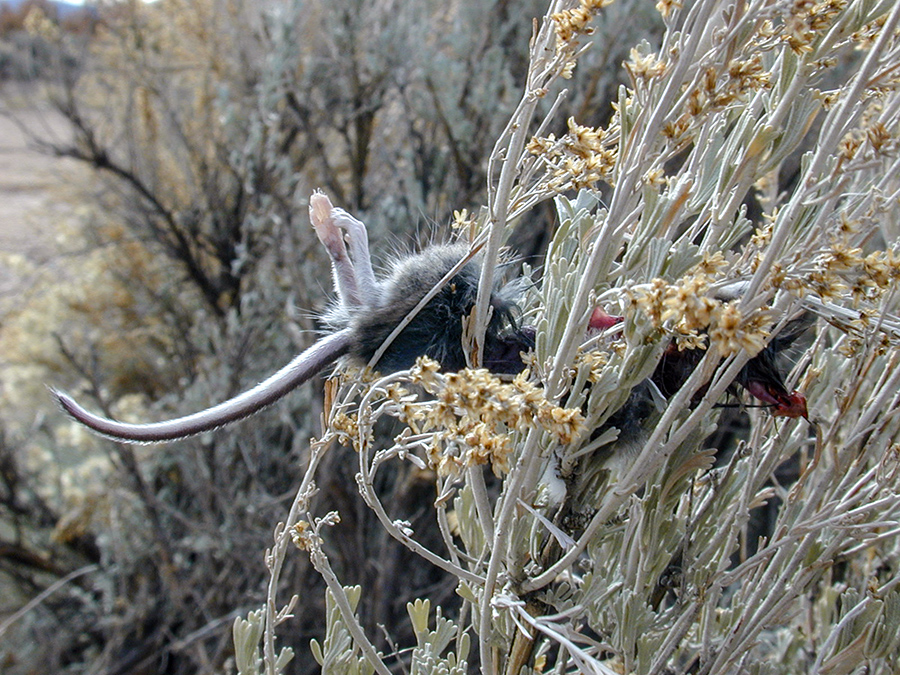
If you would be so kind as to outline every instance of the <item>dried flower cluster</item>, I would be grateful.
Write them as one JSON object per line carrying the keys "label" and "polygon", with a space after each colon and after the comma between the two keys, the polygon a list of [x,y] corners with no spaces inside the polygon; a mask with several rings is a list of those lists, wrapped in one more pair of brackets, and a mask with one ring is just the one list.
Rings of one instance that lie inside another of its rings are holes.
{"label": "dried flower cluster", "polygon": [[[351,445],[357,452],[360,448],[361,438],[359,421],[357,413],[349,413],[342,411],[338,411],[331,417],[330,428],[337,434],[337,438],[343,445]],[[370,434],[365,439],[370,441],[373,440]]]}
{"label": "dried flower cluster", "polygon": [[315,551],[321,548],[323,541],[320,532],[323,527],[331,527],[341,522],[339,512],[333,511],[320,518],[315,519],[315,523],[311,524],[305,520],[298,520],[290,529],[290,536],[293,543],[298,549],[306,551]]}
{"label": "dried flower cluster", "polygon": [[857,129],[850,131],[841,141],[838,168],[843,173],[847,173],[864,164],[880,158],[895,156],[898,146],[898,139],[889,130],[883,122],[874,120]]}
{"label": "dried flower cluster", "polygon": [[636,86],[639,81],[647,82],[653,79],[662,77],[666,72],[668,65],[665,59],[659,57],[656,53],[648,52],[645,45],[640,45],[630,50],[629,59],[623,64],[626,71],[632,79],[632,83]]}
{"label": "dried flower cluster", "polygon": [[[757,53],[745,58],[736,58],[727,63],[724,69],[711,66],[706,68],[698,84],[690,90],[681,115],[665,124],[664,133],[672,139],[679,139],[696,123],[711,113],[723,110],[745,99],[753,93],[771,87],[771,75],[763,64],[761,56]],[[629,72],[645,78],[651,77],[659,71],[659,67],[648,68],[646,64],[650,56],[646,56],[638,62],[631,65]]]}
{"label": "dried flower cluster", "polygon": [[548,165],[547,189],[553,192],[560,192],[571,189],[594,188],[601,181],[612,183],[618,154],[614,141],[613,130],[583,126],[576,123],[572,117],[568,121],[568,132],[558,140],[552,133],[542,138],[533,137],[526,149],[534,155],[538,156]]}
{"label": "dried flower cluster", "polygon": [[388,396],[397,402],[403,401],[402,410],[398,416],[416,434],[432,434],[428,449],[429,463],[443,476],[455,474],[467,466],[490,464],[497,476],[509,471],[509,459],[516,449],[512,442],[511,431],[537,425],[551,434],[558,443],[570,443],[582,430],[584,420],[580,410],[561,408],[547,400],[542,390],[528,379],[527,373],[522,373],[506,384],[485,369],[465,369],[456,373],[441,373],[438,362],[422,357],[410,372],[410,382],[421,387],[436,398],[426,401],[410,401],[406,391],[394,387]]}
{"label": "dried flower cluster", "polygon": [[800,54],[813,51],[812,43],[827,31],[833,24],[847,4],[846,0],[795,0],[784,18],[783,32],[780,36],[794,53]]}
{"label": "dried flower cluster", "polygon": [[[838,348],[846,357],[855,354],[867,343],[872,344],[878,353],[883,353],[891,346],[900,345],[900,333],[888,322],[875,320],[881,313],[880,307],[900,286],[900,257],[894,249],[876,250],[865,255],[861,247],[851,245],[845,236],[837,236],[829,245],[809,260],[791,267],[790,273],[778,264],[772,271],[772,284],[779,289],[785,290],[800,298],[814,297],[843,309],[841,315],[822,313],[828,320],[848,335]],[[845,228],[854,229],[854,224],[844,223]]]}
{"label": "dried flower cluster", "polygon": [[677,10],[681,9],[683,6],[683,0],[659,0],[656,4],[656,8],[664,20],[667,19]]}
{"label": "dried flower cluster", "polygon": [[321,545],[321,538],[311,527],[308,521],[300,520],[293,525],[290,532],[292,541],[298,549],[307,551],[311,550],[316,546]]}
{"label": "dried flower cluster", "polygon": [[590,22],[599,11],[612,4],[614,0],[580,0],[577,7],[565,10],[551,15],[551,19],[554,23],[559,47],[561,43],[571,43],[577,36],[591,34]]}
{"label": "dried flower cluster", "polygon": [[[593,384],[599,382],[610,359],[610,352],[596,349],[580,351],[573,360],[573,369],[576,370],[583,368],[587,368],[587,381]],[[609,347],[611,351],[620,352],[626,348],[622,341],[614,341]]]}
{"label": "dried flower cluster", "polygon": [[671,284],[657,277],[647,284],[627,289],[626,295],[631,309],[647,319],[653,327],[671,335],[680,349],[706,349],[706,336],[726,357],[744,348],[751,356],[758,353],[765,345],[771,320],[765,312],[758,311],[746,316],[742,314],[735,301],[723,301],[712,296],[710,291],[715,271],[725,265],[724,257],[719,253],[706,258],[675,283]]}
{"label": "dried flower cluster", "polygon": [[593,33],[590,22],[599,11],[612,4],[614,0],[579,0],[578,5],[552,14],[550,18],[554,25],[556,37],[556,47],[558,59],[562,64],[560,76],[566,79],[570,79],[576,64],[580,46],[578,38]]}
{"label": "dried flower cluster", "polygon": [[858,45],[860,49],[868,49],[872,47],[877,37],[881,31],[887,17],[883,14],[878,16],[872,21],[865,24],[860,28],[851,34],[850,39]]}

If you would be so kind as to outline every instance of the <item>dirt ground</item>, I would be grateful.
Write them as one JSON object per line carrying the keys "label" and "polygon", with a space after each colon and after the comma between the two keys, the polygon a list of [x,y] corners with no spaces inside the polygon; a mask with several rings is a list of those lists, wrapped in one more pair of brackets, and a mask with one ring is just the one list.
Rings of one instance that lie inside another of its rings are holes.
{"label": "dirt ground", "polygon": [[39,150],[29,138],[22,125],[42,140],[63,138],[66,131],[64,119],[48,108],[40,107],[23,100],[20,94],[0,91],[0,121],[0,311],[13,304],[36,278],[36,270],[52,264],[58,250],[56,243],[60,223],[70,216],[71,204],[62,197],[79,171],[74,162],[57,158]]}

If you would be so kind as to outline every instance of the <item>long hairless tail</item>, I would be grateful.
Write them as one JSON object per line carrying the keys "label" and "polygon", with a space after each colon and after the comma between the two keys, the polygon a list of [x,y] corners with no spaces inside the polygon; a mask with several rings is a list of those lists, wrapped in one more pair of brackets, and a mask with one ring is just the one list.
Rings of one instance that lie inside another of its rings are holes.
{"label": "long hairless tail", "polygon": [[173,440],[204,432],[244,418],[273,403],[309,379],[335,360],[347,353],[350,343],[351,329],[344,329],[318,341],[308,349],[297,356],[277,372],[253,388],[229,400],[197,413],[164,422],[141,424],[128,424],[95,415],[87,411],[66,394],[58,391],[53,392],[66,412],[79,422],[102,435],[120,441],[135,443],[153,443]]}

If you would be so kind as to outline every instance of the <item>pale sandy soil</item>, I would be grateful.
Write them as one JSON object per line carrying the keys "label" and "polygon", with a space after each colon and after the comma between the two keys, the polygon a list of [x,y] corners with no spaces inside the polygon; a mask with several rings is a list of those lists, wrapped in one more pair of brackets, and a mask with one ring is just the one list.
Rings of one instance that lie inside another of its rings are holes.
{"label": "pale sandy soil", "polygon": [[61,160],[38,150],[18,124],[23,124],[42,139],[60,139],[65,133],[65,123],[59,115],[46,108],[23,104],[21,96],[0,91],[0,109],[12,110],[13,119],[6,115],[0,115],[0,311],[13,305],[35,280],[37,270],[52,264],[57,252],[56,240],[62,223],[70,216],[71,204],[64,196],[80,169],[70,160]]}

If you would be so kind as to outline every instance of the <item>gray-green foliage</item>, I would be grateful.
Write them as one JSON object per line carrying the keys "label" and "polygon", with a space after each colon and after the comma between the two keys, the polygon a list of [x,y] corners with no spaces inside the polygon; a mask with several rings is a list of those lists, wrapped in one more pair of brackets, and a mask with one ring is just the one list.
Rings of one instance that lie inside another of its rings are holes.
{"label": "gray-green foliage", "polygon": [[[418,599],[406,605],[416,638],[416,646],[413,650],[410,671],[411,675],[465,675],[468,671],[467,659],[471,641],[469,633],[461,632],[456,624],[442,616],[440,607],[436,607],[434,631],[429,629],[431,604],[428,599],[422,600]],[[445,656],[441,655],[456,640],[457,652],[449,651]]]}
{"label": "gray-green foliage", "polygon": [[[312,640],[310,644],[313,657],[322,668],[323,673],[338,675],[371,675],[374,671],[374,666],[365,657],[360,655],[343,620],[340,610],[336,604],[333,595],[329,589],[326,594],[325,627],[326,627],[324,641]],[[361,588],[358,586],[344,589],[350,604],[351,609],[355,612],[360,598]]]}
{"label": "gray-green foliage", "polygon": [[[246,619],[239,617],[235,619],[232,630],[233,635],[235,667],[239,675],[258,675],[261,671],[262,660],[259,648],[264,623],[262,610],[256,610],[248,614]],[[284,647],[280,653],[275,663],[275,673],[282,673],[294,655],[292,648]]]}
{"label": "gray-green foliage", "polygon": [[[491,158],[489,208],[470,224],[490,261],[508,235],[507,215],[519,215],[563,189],[605,180],[604,201],[583,192],[573,199],[556,196],[557,223],[530,316],[539,330],[531,373],[552,401],[583,414],[587,423],[576,437],[556,443],[539,425],[506,426],[498,438],[472,433],[454,443],[409,407],[415,396],[398,385],[427,378],[419,368],[374,380],[358,400],[359,382],[345,380],[334,408],[358,414],[361,492],[393,537],[457,578],[484,672],[791,672],[891,672],[895,669],[898,493],[898,279],[896,77],[900,8],[885,2],[731,4],[701,0],[694,3],[659,3],[666,27],[658,49],[646,43],[628,59],[629,86],[620,87],[616,115],[603,130],[570,121],[566,135],[550,134],[535,100],[551,97],[578,52],[582,3],[555,2],[532,42],[529,86]],[[796,345],[798,367],[787,379],[809,399],[809,418],[750,410],[743,429],[719,429],[719,404],[749,359],[803,311],[813,318],[808,337]],[[373,488],[374,474],[393,460],[429,465],[437,473],[438,521],[454,496],[456,530],[442,524],[443,551],[425,550]],[[701,349],[681,389],[667,398],[658,392],[638,440],[623,448],[616,429],[602,427],[672,349]],[[500,383],[474,391],[462,377],[423,404],[452,426],[442,407],[451,395],[479,399],[489,411],[506,391]],[[409,428],[382,449],[365,432],[382,416],[395,416]],[[585,323],[595,306],[625,317],[623,323],[585,341]],[[502,481],[498,494],[488,492],[480,465],[488,460]],[[347,419],[334,417],[324,441],[347,430]],[[745,291],[733,302],[716,295],[738,282]],[[778,173],[797,170],[797,181],[781,182]]]}

